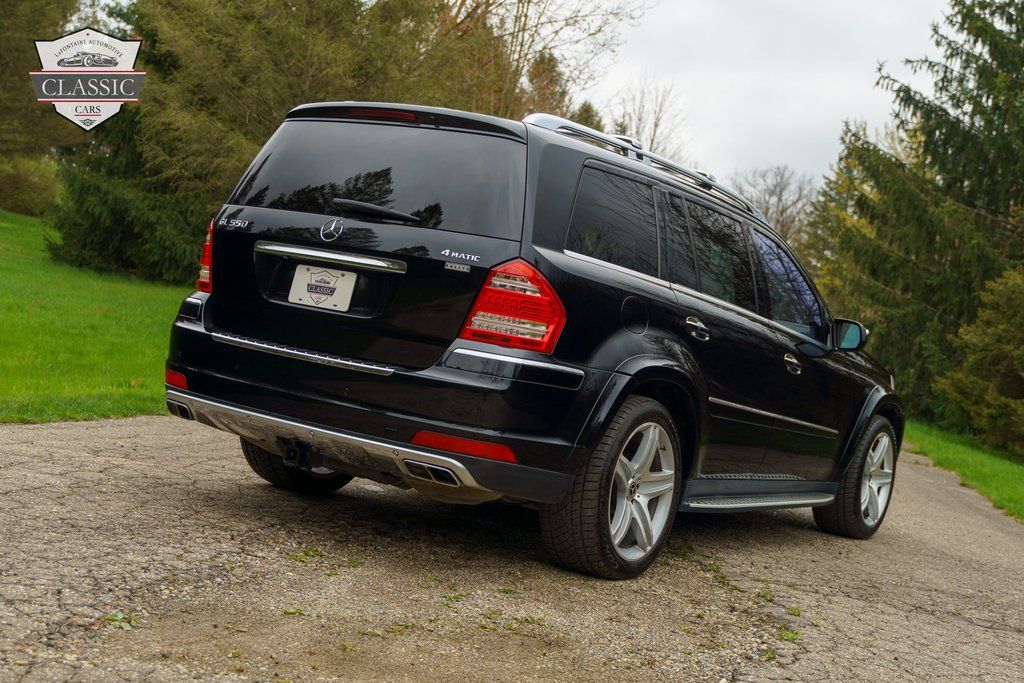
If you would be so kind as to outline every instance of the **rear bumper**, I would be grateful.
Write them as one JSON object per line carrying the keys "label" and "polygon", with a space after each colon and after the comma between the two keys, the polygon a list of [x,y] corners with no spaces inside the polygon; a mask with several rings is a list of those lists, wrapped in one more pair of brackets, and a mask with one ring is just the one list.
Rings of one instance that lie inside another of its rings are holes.
{"label": "rear bumper", "polygon": [[361,476],[367,476],[392,483],[404,483],[432,497],[455,502],[476,503],[503,497],[539,503],[556,503],[566,495],[574,480],[572,475],[543,469],[420,448],[285,417],[225,402],[191,392],[168,387],[167,402],[172,413],[242,437],[280,455],[284,455],[286,444],[298,443],[323,457],[323,466]]}

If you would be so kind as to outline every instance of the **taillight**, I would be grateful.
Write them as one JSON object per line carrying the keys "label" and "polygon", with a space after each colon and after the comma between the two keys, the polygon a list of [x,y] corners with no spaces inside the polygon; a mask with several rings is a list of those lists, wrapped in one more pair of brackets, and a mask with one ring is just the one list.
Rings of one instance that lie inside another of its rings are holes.
{"label": "taillight", "polygon": [[212,258],[213,236],[214,223],[212,219],[209,225],[205,241],[202,248],[202,252],[199,264],[200,268],[198,278],[196,282],[196,290],[203,292],[212,292]]}
{"label": "taillight", "polygon": [[426,430],[419,430],[414,436],[411,442],[412,444],[435,449],[505,462],[517,462],[514,452],[507,446],[495,443],[463,438]]}
{"label": "taillight", "polygon": [[459,337],[465,339],[489,343],[507,347],[532,350],[544,353],[552,353],[566,319],[564,306],[549,283],[538,270],[524,260],[517,259],[493,268],[475,300]]}

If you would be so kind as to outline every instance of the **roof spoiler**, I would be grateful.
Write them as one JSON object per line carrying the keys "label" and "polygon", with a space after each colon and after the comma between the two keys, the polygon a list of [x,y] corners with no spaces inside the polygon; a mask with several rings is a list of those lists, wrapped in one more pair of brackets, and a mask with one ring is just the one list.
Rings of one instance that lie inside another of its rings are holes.
{"label": "roof spoiler", "polygon": [[456,129],[506,136],[526,142],[525,124],[508,120],[449,109],[390,103],[344,101],[303,104],[286,113],[285,119],[308,119],[312,118],[374,121],[431,126],[439,128]]}

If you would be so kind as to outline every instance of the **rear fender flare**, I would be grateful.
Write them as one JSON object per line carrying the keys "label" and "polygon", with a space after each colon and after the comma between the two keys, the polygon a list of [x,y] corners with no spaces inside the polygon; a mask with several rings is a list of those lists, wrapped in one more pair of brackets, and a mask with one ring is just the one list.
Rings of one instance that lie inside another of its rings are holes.
{"label": "rear fender flare", "polygon": [[674,358],[646,355],[632,357],[620,365],[608,380],[577,440],[577,446],[570,457],[570,471],[579,472],[584,465],[586,458],[599,444],[608,427],[622,405],[630,396],[656,388],[671,388],[686,399],[676,406],[667,406],[681,424],[677,424],[684,442],[684,473],[687,478],[695,465],[696,457],[687,457],[697,453],[700,434],[704,433],[707,419],[706,400],[707,392],[703,377],[691,357]]}

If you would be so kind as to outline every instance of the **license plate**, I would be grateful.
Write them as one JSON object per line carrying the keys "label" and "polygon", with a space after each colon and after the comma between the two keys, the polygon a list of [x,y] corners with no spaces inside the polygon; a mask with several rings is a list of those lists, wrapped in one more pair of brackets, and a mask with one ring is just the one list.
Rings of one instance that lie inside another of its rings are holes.
{"label": "license plate", "polygon": [[357,275],[351,272],[300,264],[296,268],[289,294],[288,301],[292,303],[336,311],[348,311],[351,302]]}

